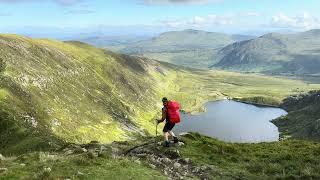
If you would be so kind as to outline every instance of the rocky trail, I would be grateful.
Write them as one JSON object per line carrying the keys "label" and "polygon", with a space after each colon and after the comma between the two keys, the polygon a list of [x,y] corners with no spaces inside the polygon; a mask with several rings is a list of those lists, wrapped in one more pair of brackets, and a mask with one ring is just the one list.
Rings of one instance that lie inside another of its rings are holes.
{"label": "rocky trail", "polygon": [[201,179],[209,179],[208,171],[212,167],[204,166],[198,166],[193,163],[189,158],[183,158],[180,153],[179,149],[186,145],[185,143],[180,141],[179,143],[175,144],[172,143],[169,148],[162,147],[161,141],[157,141],[153,138],[147,142],[139,145],[133,145],[126,141],[122,142],[114,142],[111,144],[101,144],[97,142],[92,141],[91,143],[87,144],[78,145],[74,144],[70,144],[60,149],[60,151],[65,155],[86,154],[90,159],[98,158],[102,158],[111,155],[113,159],[129,158],[134,162],[138,164],[144,164],[148,166],[161,172],[170,179],[183,179],[197,177]]}

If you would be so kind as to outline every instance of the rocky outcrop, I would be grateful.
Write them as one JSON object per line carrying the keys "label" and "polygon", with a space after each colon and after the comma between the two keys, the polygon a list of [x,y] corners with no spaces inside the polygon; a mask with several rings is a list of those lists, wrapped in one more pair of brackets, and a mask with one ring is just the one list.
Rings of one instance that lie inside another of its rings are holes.
{"label": "rocky outcrop", "polygon": [[114,142],[111,144],[101,144],[98,142],[92,142],[88,144],[76,145],[78,144],[70,144],[64,147],[59,150],[66,155],[82,154],[86,154],[90,159],[98,158],[111,157],[116,159],[119,158],[130,158],[134,162],[138,164],[142,164],[143,163],[153,169],[157,169],[170,178],[175,179],[183,179],[188,178],[197,177],[201,179],[209,179],[207,172],[210,168],[206,166],[198,166],[193,163],[189,158],[183,158],[179,150],[182,146],[186,146],[182,141],[176,144],[172,144],[169,148],[162,147],[161,142],[155,142],[154,139],[146,143],[132,147],[128,142]]}

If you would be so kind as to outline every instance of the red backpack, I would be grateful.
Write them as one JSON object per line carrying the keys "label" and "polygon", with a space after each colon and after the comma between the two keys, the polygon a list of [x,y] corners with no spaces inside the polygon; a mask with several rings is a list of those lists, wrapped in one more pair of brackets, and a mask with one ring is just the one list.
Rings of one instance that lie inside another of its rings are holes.
{"label": "red backpack", "polygon": [[169,118],[170,122],[173,123],[179,123],[180,121],[180,114],[179,109],[180,111],[180,106],[178,102],[173,101],[169,101],[167,107],[167,111]]}

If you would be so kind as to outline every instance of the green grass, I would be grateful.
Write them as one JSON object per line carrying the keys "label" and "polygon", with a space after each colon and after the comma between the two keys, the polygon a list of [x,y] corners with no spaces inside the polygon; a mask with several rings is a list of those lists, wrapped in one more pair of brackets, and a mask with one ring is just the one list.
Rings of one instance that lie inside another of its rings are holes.
{"label": "green grass", "polygon": [[[228,143],[194,133],[181,137],[181,139],[186,145],[177,148],[180,152],[182,158],[189,158],[194,166],[202,167],[203,166],[210,167],[207,172],[212,179],[320,179],[319,167],[320,161],[320,143],[314,141],[292,140],[286,140],[278,142],[266,143],[248,144]],[[153,169],[149,167],[147,161],[140,159],[140,163],[136,163],[134,159],[127,157],[122,157],[114,158],[108,153],[101,157],[90,158],[86,153],[81,154],[65,155],[62,153],[34,152],[14,157],[9,157],[4,161],[0,161],[0,167],[4,167],[9,170],[1,175],[0,179],[67,179],[65,178],[77,179],[165,179],[165,175],[161,174],[160,169]],[[134,141],[125,142],[121,147],[125,150],[140,143],[144,143],[147,137]],[[170,151],[170,149],[159,147],[161,151]],[[51,168],[49,173],[46,168]],[[20,165],[25,163],[25,166]]]}
{"label": "green grass", "polygon": [[271,143],[245,144],[236,144],[223,142],[207,137],[201,136],[198,134],[192,134],[182,138],[186,145],[181,151],[182,155],[187,158],[191,158],[191,160],[200,165],[212,166],[211,175],[214,177],[219,177],[223,179],[227,178],[254,179],[274,179],[278,178],[285,179],[293,179],[297,178],[308,179],[316,179],[320,178],[319,166],[320,162],[320,143],[309,141],[289,140]]}
{"label": "green grass", "polygon": [[[102,158],[91,159],[86,154],[64,156],[63,154],[51,154],[43,152],[38,152],[36,153],[31,153],[20,156],[16,159],[12,159],[0,162],[0,167],[6,167],[8,171],[1,174],[0,179],[72,179],[138,179],[166,179],[160,172],[152,169],[145,164],[138,164],[127,158],[114,159],[110,156],[106,156]],[[26,164],[23,166],[20,164]]]}

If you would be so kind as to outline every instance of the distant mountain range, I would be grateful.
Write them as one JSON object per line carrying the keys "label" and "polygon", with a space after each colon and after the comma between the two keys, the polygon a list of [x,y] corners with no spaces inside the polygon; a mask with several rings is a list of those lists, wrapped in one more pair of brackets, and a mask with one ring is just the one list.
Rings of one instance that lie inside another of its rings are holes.
{"label": "distant mountain range", "polygon": [[207,69],[207,68],[222,69],[245,72],[256,72],[269,74],[284,75],[320,75],[320,30],[314,30],[298,33],[271,33],[258,37],[242,35],[233,35],[189,29],[181,31],[172,31],[164,33],[152,38],[144,37],[115,37],[111,38],[101,37],[94,37],[82,39],[82,41],[101,47],[125,54],[143,56],[154,59],[188,67]]}
{"label": "distant mountain range", "polygon": [[209,32],[189,29],[182,31],[173,31],[164,33],[154,38],[142,41],[136,43],[130,44],[120,51],[127,53],[138,54],[148,53],[149,52],[154,53],[183,51],[187,50],[204,49],[211,49],[220,48],[234,42],[246,40],[254,38],[250,36],[238,35],[230,35],[219,33]]}
{"label": "distant mountain range", "polygon": [[220,33],[209,32],[190,29],[180,31],[172,31],[163,33],[155,37],[138,41],[135,39],[123,40],[127,38],[122,37],[113,41],[99,37],[93,37],[79,40],[97,46],[106,48],[118,52],[126,54],[144,56],[162,61],[169,62],[178,65],[199,68],[206,68],[218,59],[216,55],[219,50],[229,44],[236,42],[254,38],[253,36],[241,35],[231,35]]}
{"label": "distant mountain range", "polygon": [[310,74],[320,74],[320,30],[309,30],[311,31],[293,34],[282,34],[272,33],[250,40],[234,43],[225,47],[218,52],[219,56],[223,58],[218,63],[213,65],[212,67],[239,71],[246,71],[279,74],[293,74],[297,75]]}
{"label": "distant mountain range", "polygon": [[77,39],[80,41],[85,42],[92,45],[99,47],[113,46],[117,46],[119,45],[132,43],[144,40],[151,38],[151,36],[138,36],[132,35],[120,36],[122,35],[116,36],[110,36],[97,35],[93,36],[89,36]]}

